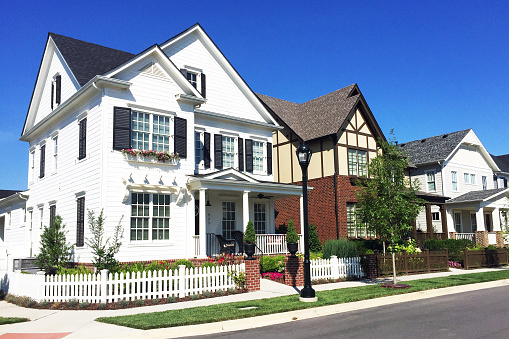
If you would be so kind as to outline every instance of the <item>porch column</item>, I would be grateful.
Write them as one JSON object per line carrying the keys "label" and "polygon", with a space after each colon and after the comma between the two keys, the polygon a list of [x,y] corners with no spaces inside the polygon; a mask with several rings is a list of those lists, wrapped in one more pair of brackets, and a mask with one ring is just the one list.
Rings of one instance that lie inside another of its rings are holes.
{"label": "porch column", "polygon": [[242,219],[243,223],[242,227],[244,233],[245,232],[249,218],[249,204],[248,195],[250,191],[244,191],[243,194],[243,212]]}
{"label": "porch column", "polygon": [[199,191],[199,241],[200,253],[200,257],[206,257],[206,201],[206,195],[205,193],[206,189],[202,188]]}
{"label": "porch column", "polygon": [[442,233],[445,233],[447,237],[448,234],[447,217],[446,209],[444,204],[440,204],[439,206],[441,215]]}
{"label": "porch column", "polygon": [[426,213],[426,217],[427,233],[429,234],[433,234],[432,218],[431,211],[431,203],[426,203],[425,208]]}
{"label": "porch column", "polygon": [[477,231],[486,231],[486,227],[485,226],[483,209],[480,205],[479,207],[476,207],[476,217],[477,227]]}
{"label": "porch column", "polygon": [[444,208],[446,211],[446,221],[448,225],[451,225],[451,232],[461,232],[461,230],[456,230],[453,215],[453,211],[451,208],[447,208],[444,204]]}
{"label": "porch column", "polygon": [[304,206],[303,195],[301,195],[300,198],[300,230],[299,234],[303,234],[304,216]]}
{"label": "porch column", "polygon": [[492,212],[492,221],[493,229],[491,229],[495,232],[497,231],[501,231],[500,209],[497,206]]}

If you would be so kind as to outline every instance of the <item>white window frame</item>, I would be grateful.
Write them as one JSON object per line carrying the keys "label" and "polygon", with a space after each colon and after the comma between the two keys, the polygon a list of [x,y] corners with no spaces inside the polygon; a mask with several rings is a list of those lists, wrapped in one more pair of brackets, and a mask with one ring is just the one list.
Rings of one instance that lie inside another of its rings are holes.
{"label": "white window frame", "polygon": [[452,190],[455,192],[459,191],[458,190],[457,173],[456,171],[451,171],[451,178]]}
{"label": "white window frame", "polygon": [[[253,173],[265,173],[266,171],[266,143],[262,141],[257,140],[253,140]],[[261,149],[261,154],[255,152],[255,145],[258,145],[256,146],[260,151]]]}
{"label": "white window frame", "polygon": [[[154,113],[138,109],[132,110],[131,121],[131,143],[133,149],[142,150],[152,150],[157,152],[161,152],[164,150],[169,153],[174,152],[174,146],[172,140],[174,136],[174,127],[172,122],[174,119],[173,115],[161,113]],[[162,133],[156,133],[154,129],[161,124],[154,122],[156,116],[158,121],[161,118],[168,119],[168,134]],[[148,130],[134,129],[134,117],[141,114],[148,117],[148,122],[142,121],[138,123],[145,125],[148,124]],[[154,137],[156,135],[160,135],[167,138],[168,144],[167,150],[164,148],[165,144],[163,141],[163,149],[159,149],[160,143],[157,142]],[[147,141],[143,140],[139,141],[134,139],[134,133],[139,133],[142,135],[147,134],[148,136]],[[139,147],[138,143],[147,143],[147,146]]]}
{"label": "white window frame", "polygon": [[440,221],[440,212],[431,212],[432,221]]}
{"label": "white window frame", "polygon": [[[424,172],[425,173],[426,185],[427,192],[437,192],[436,177],[436,170],[429,170]],[[432,191],[430,188],[430,184],[433,183],[434,188]],[[433,175],[433,179],[431,182],[429,175],[431,174]]]}
{"label": "white window frame", "polygon": [[195,130],[194,146],[195,152],[195,170],[204,169],[204,132],[202,131]]}
{"label": "white window frame", "polygon": [[487,190],[488,189],[488,185],[487,176],[482,176],[482,188],[483,190]]}
{"label": "white window frame", "polygon": [[267,205],[266,203],[254,203],[253,206],[253,222],[256,234],[266,234],[267,232],[267,214],[268,210]]}
{"label": "white window frame", "polygon": [[[223,169],[232,168],[238,169],[238,158],[237,160],[238,151],[237,146],[238,142],[238,138],[234,136],[228,135],[224,135],[223,133],[222,138],[221,148],[222,150],[222,163]],[[232,151],[227,153],[228,149],[228,145],[224,143],[231,139],[232,141]],[[232,155],[231,166],[225,161],[227,161],[226,156]]]}
{"label": "white window frame", "polygon": [[476,174],[470,174],[470,184],[475,185],[476,183]]}
{"label": "white window frame", "polygon": [[38,209],[39,209],[40,223],[40,229],[42,230],[44,227],[43,223],[44,219],[44,208],[43,206],[39,206]]}
{"label": "white window frame", "polygon": [[[56,79],[60,74],[61,73],[56,73],[52,78],[51,85],[52,90],[51,103],[54,111],[59,105],[56,101]],[[60,94],[60,100],[62,103],[62,83],[61,81]],[[62,77],[61,80],[62,82]]]}
{"label": "white window frame", "polygon": [[470,213],[470,219],[472,232],[476,232],[477,230],[477,218],[476,213]]}
{"label": "white window frame", "polygon": [[453,213],[454,223],[455,231],[459,233],[461,233],[462,229],[461,214],[462,213],[456,212]]}
{"label": "white window frame", "polygon": [[56,173],[58,168],[58,134],[52,137],[53,149],[53,173]]}
{"label": "white window frame", "polygon": [[[167,193],[131,192],[131,212],[129,228],[129,238],[131,244],[154,243],[167,243],[172,241],[171,214],[172,206],[172,199],[171,194]],[[167,197],[168,201],[168,208],[167,215],[161,216],[155,214],[154,208],[158,206],[161,207],[167,205],[154,205],[154,195]],[[148,195],[148,204],[143,203],[141,204],[138,203],[134,206],[140,207],[145,214],[144,208],[148,207],[148,214],[138,215],[139,214],[133,215],[133,196],[136,195]],[[168,228],[168,239],[154,239],[154,231],[164,231],[165,227],[155,227],[156,220],[167,220]],[[147,219],[147,228],[143,227],[137,227],[133,229],[133,220],[139,220],[143,223],[142,219]],[[141,239],[138,239],[138,230],[141,230]],[[135,238],[133,239],[132,230],[135,230]],[[144,232],[146,228],[147,234],[146,238],[144,238]]]}
{"label": "white window frame", "polygon": [[[183,68],[186,70],[186,78],[191,84],[194,88],[200,92],[201,92],[201,88],[202,78],[201,79],[203,72],[201,69],[186,65],[185,64]],[[195,79],[189,79],[193,77],[193,75]]]}
{"label": "white window frame", "polygon": [[[368,151],[351,148],[348,148],[347,151],[348,175],[350,176],[367,177],[368,175],[367,169],[368,161]],[[360,163],[363,155],[364,157],[365,162]],[[361,165],[363,165],[362,170],[363,173],[361,175]],[[352,160],[351,154],[354,155],[353,158],[354,161],[350,161]],[[364,155],[358,153],[362,152]]]}
{"label": "white window frame", "polygon": [[470,174],[468,173],[464,173],[464,183],[466,184],[470,184]]}
{"label": "white window frame", "polygon": [[12,216],[11,211],[9,211],[6,213],[6,217],[5,220],[6,218],[5,224],[6,222],[6,227],[4,228],[9,229],[11,229],[12,223]]}
{"label": "white window frame", "polygon": [[[229,239],[233,239],[231,232],[236,229],[236,203],[233,201],[222,201],[222,210],[221,227],[221,231],[224,238]],[[228,216],[228,213],[230,213],[230,219]],[[233,209],[230,208],[233,207]]]}
{"label": "white window frame", "polygon": [[376,236],[374,233],[369,231],[366,224],[362,223],[358,218],[357,209],[356,203],[346,203],[347,223],[347,238],[368,238]]}
{"label": "white window frame", "polygon": [[35,147],[32,147],[29,152],[29,160],[30,166],[29,170],[30,172],[29,177],[30,183],[33,183],[35,180]]}

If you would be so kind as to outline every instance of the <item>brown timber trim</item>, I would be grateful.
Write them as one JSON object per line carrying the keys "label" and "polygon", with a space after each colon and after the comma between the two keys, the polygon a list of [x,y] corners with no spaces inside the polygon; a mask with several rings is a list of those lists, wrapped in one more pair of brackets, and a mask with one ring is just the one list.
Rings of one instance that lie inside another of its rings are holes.
{"label": "brown timber trim", "polygon": [[[291,180],[292,184],[294,182],[293,167],[293,162],[292,149],[292,145],[294,144],[290,144],[290,154],[291,164],[290,168],[291,174]],[[290,138],[288,139],[292,140],[293,138],[292,139],[292,134],[290,131]]]}
{"label": "brown timber trim", "polygon": [[426,218],[427,232],[430,234],[434,233],[433,232],[432,222],[431,209],[431,205],[430,203],[426,203],[425,208],[426,214]]}
{"label": "brown timber trim", "polygon": [[344,129],[343,128],[342,132],[355,133],[360,135],[369,136],[367,137],[372,137],[376,140],[375,136],[371,134],[358,131],[351,131]]}
{"label": "brown timber trim", "polygon": [[324,176],[324,163],[323,146],[323,141],[324,140],[320,139],[320,147],[321,163],[321,173],[322,179]]}
{"label": "brown timber trim", "polygon": [[335,168],[335,172],[338,173],[339,173],[339,159],[338,161],[339,155],[339,147],[340,147],[337,143],[334,148],[334,152],[335,152],[334,156],[334,160],[335,164],[334,163]]}
{"label": "brown timber trim", "polygon": [[355,146],[353,146],[346,144],[339,144],[339,142],[336,146],[342,147],[346,147],[352,149],[367,151],[376,152],[378,151],[375,149],[364,148]]}
{"label": "brown timber trim", "polygon": [[439,206],[441,214],[442,232],[443,233],[448,234],[447,219],[447,215],[446,211],[445,204],[439,204]]}
{"label": "brown timber trim", "polygon": [[[366,122],[364,122],[358,129],[359,133],[360,131],[366,124]],[[368,128],[369,130],[369,125]]]}

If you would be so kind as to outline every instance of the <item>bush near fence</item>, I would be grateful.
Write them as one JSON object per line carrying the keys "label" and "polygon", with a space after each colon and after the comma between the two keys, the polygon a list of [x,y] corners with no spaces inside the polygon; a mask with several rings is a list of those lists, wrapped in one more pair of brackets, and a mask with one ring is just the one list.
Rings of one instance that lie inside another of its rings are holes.
{"label": "bush near fence", "polygon": [[492,267],[504,265],[508,265],[508,252],[506,248],[499,249],[494,249],[472,250],[463,250],[463,267],[466,269],[484,267]]}
{"label": "bush near fence", "polygon": [[[415,273],[430,272],[435,271],[448,270],[449,266],[448,261],[448,250],[447,249],[440,251],[430,251],[426,250],[420,253],[410,254],[404,251],[395,255],[396,268],[397,274],[406,273],[404,274]],[[392,274],[393,270],[392,261],[392,255],[388,253],[386,254],[377,254],[378,270],[378,275],[383,275]]]}

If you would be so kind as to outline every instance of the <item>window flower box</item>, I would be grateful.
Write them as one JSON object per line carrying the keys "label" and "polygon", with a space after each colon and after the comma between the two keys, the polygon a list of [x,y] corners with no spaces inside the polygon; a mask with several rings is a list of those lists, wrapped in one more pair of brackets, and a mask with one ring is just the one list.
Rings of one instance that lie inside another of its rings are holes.
{"label": "window flower box", "polygon": [[128,162],[137,162],[157,164],[177,165],[180,159],[179,153],[170,153],[166,151],[161,152],[150,150],[148,150],[122,149],[122,153]]}

